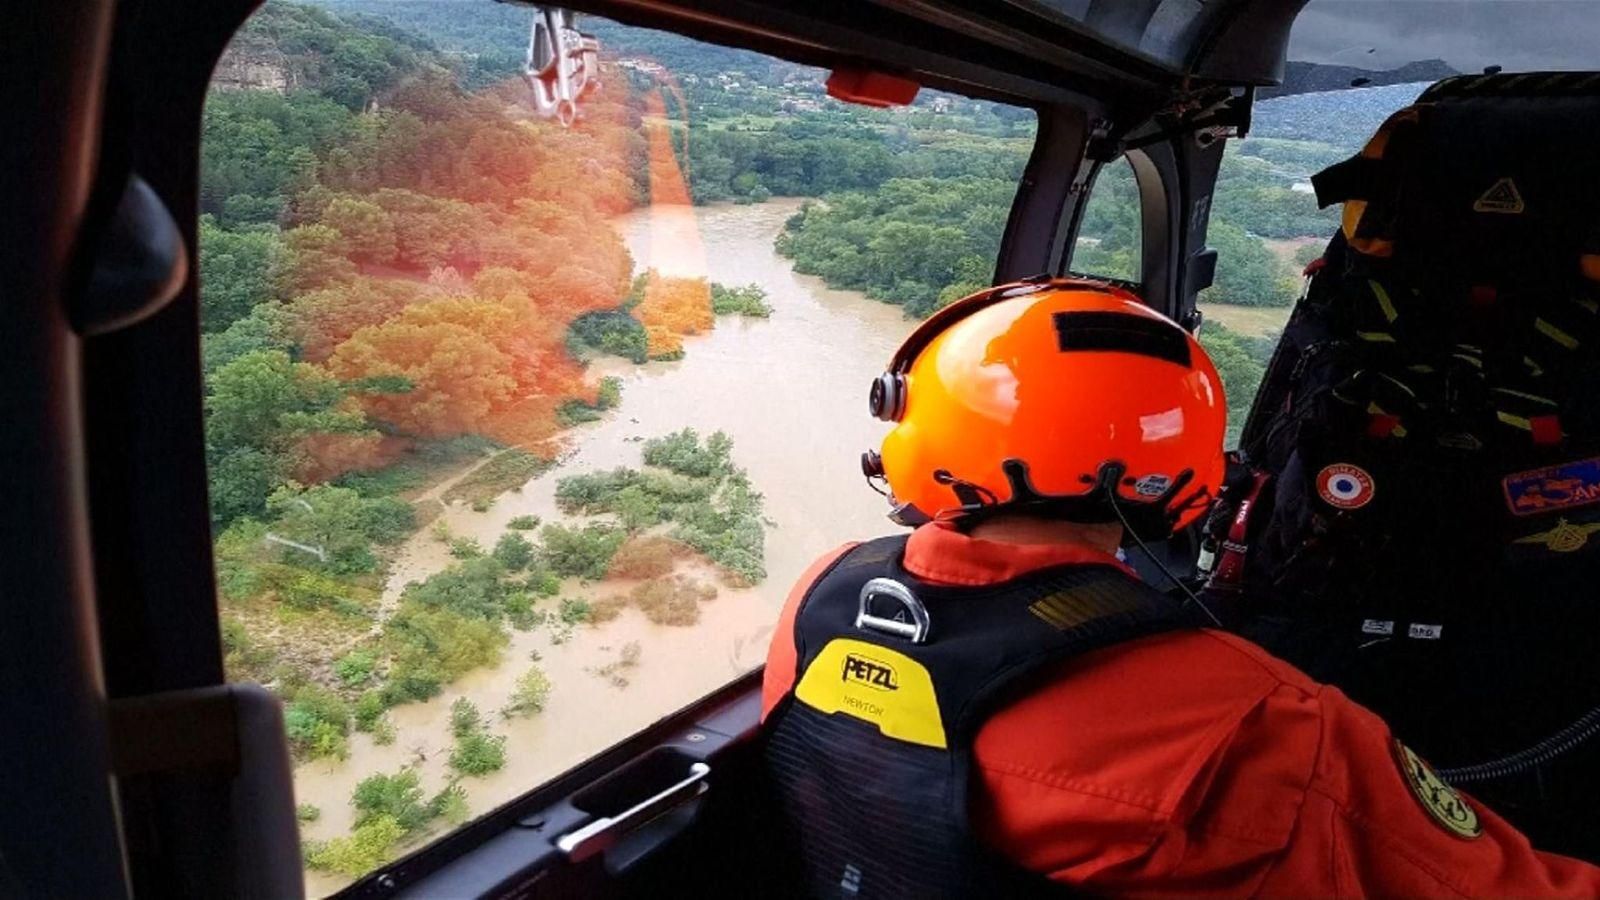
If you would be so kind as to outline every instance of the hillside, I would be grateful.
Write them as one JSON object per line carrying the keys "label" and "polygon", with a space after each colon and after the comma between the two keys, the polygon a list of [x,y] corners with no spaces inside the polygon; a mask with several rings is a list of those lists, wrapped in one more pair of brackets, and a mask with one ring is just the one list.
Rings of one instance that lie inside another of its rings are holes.
{"label": "hillside", "polygon": [[1347,154],[1355,152],[1391,113],[1410,103],[1430,85],[1432,81],[1416,81],[1391,85],[1301,94],[1262,101],[1257,104],[1250,139],[1271,138],[1318,142],[1340,148]]}
{"label": "hillside", "polygon": [[1459,73],[1442,60],[1431,59],[1411,62],[1392,70],[1371,70],[1350,66],[1328,65],[1309,62],[1291,61],[1286,63],[1284,80],[1281,85],[1262,89],[1258,93],[1258,100],[1317,92],[1339,91],[1350,88],[1356,79],[1366,79],[1368,87],[1434,81]]}

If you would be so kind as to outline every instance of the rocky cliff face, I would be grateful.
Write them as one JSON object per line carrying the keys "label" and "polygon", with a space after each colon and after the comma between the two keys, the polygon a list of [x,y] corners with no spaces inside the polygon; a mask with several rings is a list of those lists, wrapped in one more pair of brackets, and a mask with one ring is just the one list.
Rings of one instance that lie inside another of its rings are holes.
{"label": "rocky cliff face", "polygon": [[213,76],[212,85],[215,89],[267,90],[282,94],[300,85],[300,78],[283,52],[274,47],[241,40],[230,46],[219,61]]}

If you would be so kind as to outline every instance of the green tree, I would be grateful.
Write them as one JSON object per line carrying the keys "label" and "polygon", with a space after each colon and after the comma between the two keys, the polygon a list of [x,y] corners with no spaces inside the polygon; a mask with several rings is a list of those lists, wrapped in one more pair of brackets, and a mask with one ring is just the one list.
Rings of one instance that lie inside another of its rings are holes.
{"label": "green tree", "polygon": [[1201,294],[1201,301],[1249,306],[1288,306],[1294,301],[1293,276],[1261,240],[1248,235],[1240,228],[1226,221],[1212,222],[1208,230],[1207,243],[1219,253],[1215,283]]}
{"label": "green tree", "polygon": [[332,200],[323,212],[321,223],[339,232],[344,253],[354,260],[372,264],[387,264],[394,261],[397,250],[395,230],[388,213],[376,203],[347,196],[339,196]]}
{"label": "green tree", "polygon": [[287,251],[276,230],[260,228],[236,232],[220,227],[212,215],[203,215],[199,222],[201,306],[202,329],[208,332],[221,331],[248,315],[256,306],[276,297],[281,290],[286,262]]}

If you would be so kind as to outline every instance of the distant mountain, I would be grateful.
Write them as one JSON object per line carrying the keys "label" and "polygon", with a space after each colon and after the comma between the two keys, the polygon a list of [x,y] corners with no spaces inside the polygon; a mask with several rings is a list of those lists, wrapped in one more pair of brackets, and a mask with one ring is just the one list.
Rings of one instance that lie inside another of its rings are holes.
{"label": "distant mountain", "polygon": [[1326,91],[1274,98],[1258,103],[1255,107],[1250,135],[1250,139],[1283,139],[1314,142],[1331,146],[1344,154],[1355,153],[1390,114],[1413,102],[1433,81],[1418,82]]}
{"label": "distant mountain", "polygon": [[1258,92],[1258,99],[1348,89],[1356,79],[1368,79],[1370,86],[1379,86],[1419,82],[1431,82],[1459,73],[1442,60],[1431,59],[1411,62],[1397,68],[1388,70],[1368,70],[1355,67],[1291,61],[1286,64],[1285,77],[1282,85],[1263,89]]}

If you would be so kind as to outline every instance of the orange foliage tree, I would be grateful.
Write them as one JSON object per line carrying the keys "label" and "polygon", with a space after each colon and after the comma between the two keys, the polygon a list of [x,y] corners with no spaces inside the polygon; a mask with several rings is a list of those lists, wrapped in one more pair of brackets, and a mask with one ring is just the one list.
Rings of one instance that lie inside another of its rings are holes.
{"label": "orange foliage tree", "polygon": [[709,284],[704,278],[665,277],[653,269],[646,273],[643,297],[633,313],[645,327],[649,341],[648,353],[655,357],[678,355],[682,349],[681,336],[701,333],[713,327],[715,319],[712,309]]}

